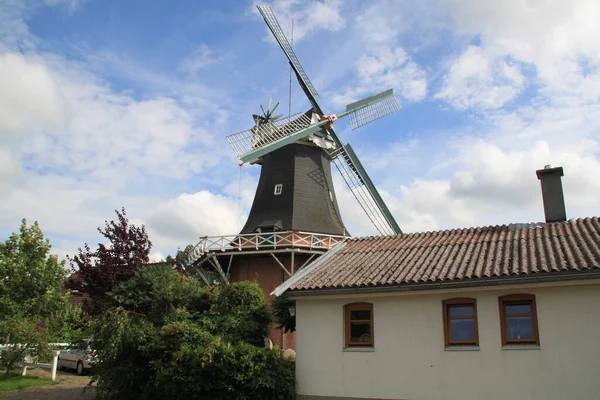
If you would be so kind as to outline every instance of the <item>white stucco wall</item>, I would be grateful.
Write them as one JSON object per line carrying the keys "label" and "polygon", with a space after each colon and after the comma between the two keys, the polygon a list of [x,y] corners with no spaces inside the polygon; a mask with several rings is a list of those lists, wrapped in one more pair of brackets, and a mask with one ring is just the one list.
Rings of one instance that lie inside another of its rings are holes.
{"label": "white stucco wall", "polygon": [[[367,297],[354,295],[346,297],[297,298],[297,369],[298,393],[304,395],[388,399],[483,399],[600,400],[600,284],[571,285],[566,286],[520,286],[510,289],[491,289],[472,291],[425,292]],[[536,295],[540,341],[540,349],[504,350],[501,345],[498,296],[514,293],[527,293]],[[477,298],[479,341],[479,351],[444,351],[442,299],[464,296]],[[373,352],[343,352],[343,305],[356,301],[368,301],[374,304],[374,330],[375,348]]]}

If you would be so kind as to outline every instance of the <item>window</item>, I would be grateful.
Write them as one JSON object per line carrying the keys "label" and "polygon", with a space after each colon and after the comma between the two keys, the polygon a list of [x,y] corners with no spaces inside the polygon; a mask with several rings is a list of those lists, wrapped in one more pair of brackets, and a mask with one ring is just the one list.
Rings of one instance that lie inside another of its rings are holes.
{"label": "window", "polygon": [[456,346],[478,346],[478,336],[477,315],[476,300],[472,298],[457,298],[443,301],[443,314],[445,342],[445,347]]}
{"label": "window", "polygon": [[281,184],[276,184],[274,190],[274,195],[280,195],[282,193],[282,189],[283,185]]}
{"label": "window", "polygon": [[502,345],[539,345],[539,337],[535,299],[533,295],[520,294],[518,295],[511,295],[503,296],[499,298]]}
{"label": "window", "polygon": [[373,312],[373,305],[370,303],[353,303],[345,306],[345,348],[364,347],[374,347]]}

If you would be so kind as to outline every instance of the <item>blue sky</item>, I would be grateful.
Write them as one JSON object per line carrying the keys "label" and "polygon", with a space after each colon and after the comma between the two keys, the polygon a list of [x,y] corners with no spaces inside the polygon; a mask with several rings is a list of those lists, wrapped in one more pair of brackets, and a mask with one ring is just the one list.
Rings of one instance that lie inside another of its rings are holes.
{"label": "blue sky", "polygon": [[[153,258],[159,258],[205,235],[235,234],[244,223],[256,187],[260,167],[239,166],[224,136],[251,127],[251,115],[272,96],[287,113],[289,71],[286,60],[251,1],[6,0],[0,4],[0,241],[18,228],[20,219],[38,220],[61,257],[87,242],[99,242],[96,227],[114,216],[113,210],[125,206],[132,221],[146,224],[155,245]],[[405,0],[319,0],[270,0],[271,5],[288,37],[294,19],[294,48],[329,112],[340,112],[347,103],[392,87],[404,108],[401,112],[352,132],[345,121],[337,121],[338,132],[351,143],[405,232],[543,220],[540,190],[534,171],[548,164],[565,167],[564,188],[569,218],[597,215],[600,199],[599,162],[600,106],[600,5],[594,0],[557,1]],[[336,191],[347,227],[356,236],[375,232],[344,185],[336,177]],[[293,112],[304,111],[308,104],[294,79],[292,92]]]}

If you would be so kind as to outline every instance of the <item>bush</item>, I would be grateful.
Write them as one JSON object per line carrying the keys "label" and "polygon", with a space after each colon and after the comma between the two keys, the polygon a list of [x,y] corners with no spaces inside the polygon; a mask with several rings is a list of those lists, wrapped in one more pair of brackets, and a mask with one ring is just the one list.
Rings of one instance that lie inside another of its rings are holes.
{"label": "bush", "polygon": [[261,288],[255,282],[237,282],[221,289],[210,310],[200,321],[204,328],[213,334],[221,336],[226,340],[232,342],[243,341],[258,346],[264,346],[264,339],[269,333],[269,326],[272,320]]}
{"label": "bush", "polygon": [[133,277],[116,288],[110,296],[112,306],[122,307],[127,310],[145,316],[155,324],[163,324],[166,318],[173,316],[176,310],[184,308],[193,316],[199,316],[211,308],[215,295],[209,288],[203,287],[196,278],[184,275],[168,267],[147,267],[138,271]]}
{"label": "bush", "polygon": [[191,279],[167,268],[137,272],[136,276],[113,292],[112,301],[116,307],[105,313],[93,323],[100,361],[93,373],[92,382],[97,383],[97,392],[100,399],[205,399],[212,400],[295,399],[295,382],[293,364],[282,360],[276,352],[262,348],[271,318],[262,292],[256,283],[235,283],[216,292],[202,287]]}
{"label": "bush", "polygon": [[296,306],[296,301],[288,298],[280,297],[282,296],[273,298],[271,305],[272,311],[274,318],[279,325],[277,329],[282,329],[284,333],[295,332],[296,328],[296,320],[295,316],[290,315],[289,309]]}

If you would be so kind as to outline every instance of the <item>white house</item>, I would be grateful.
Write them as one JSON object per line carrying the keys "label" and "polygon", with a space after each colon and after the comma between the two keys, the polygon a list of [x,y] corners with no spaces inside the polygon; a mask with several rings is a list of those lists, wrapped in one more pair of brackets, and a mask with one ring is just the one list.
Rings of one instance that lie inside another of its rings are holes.
{"label": "white house", "polygon": [[482,399],[599,400],[600,394],[600,219],[596,217],[564,221],[564,202],[561,210],[560,168],[545,171],[560,180],[544,188],[544,171],[541,172],[547,223],[496,226],[379,237],[353,238],[342,243],[279,287],[274,293],[295,299],[297,324],[296,365],[299,399]]}

